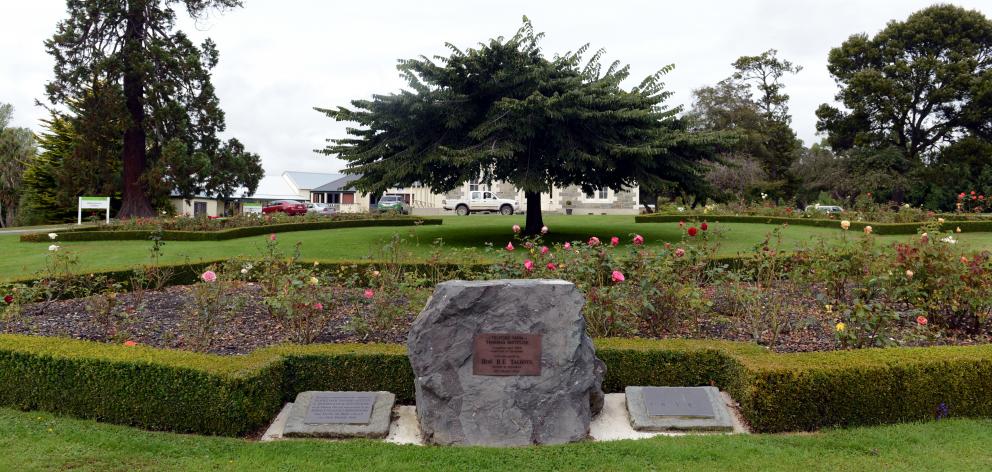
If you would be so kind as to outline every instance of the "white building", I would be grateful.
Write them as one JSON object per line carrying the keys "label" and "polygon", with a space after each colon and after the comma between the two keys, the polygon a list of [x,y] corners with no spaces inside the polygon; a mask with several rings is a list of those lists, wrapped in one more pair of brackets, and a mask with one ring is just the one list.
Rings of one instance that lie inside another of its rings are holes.
{"label": "white building", "polygon": [[[246,211],[247,204],[265,203],[277,200],[293,200],[332,204],[341,212],[367,212],[376,205],[371,195],[358,192],[350,184],[360,176],[344,174],[288,171],[278,176],[267,176],[262,179],[255,193],[247,197],[233,198],[229,201],[228,214]],[[619,192],[608,189],[602,189],[586,195],[576,185],[563,188],[553,188],[551,192],[542,194],[542,211],[550,213],[571,211],[572,214],[638,214],[639,188],[635,187]],[[398,195],[410,206],[412,214],[431,215],[445,214],[441,202],[446,199],[466,199],[471,192],[480,190],[493,192],[502,198],[514,199],[520,202],[522,210],[526,208],[524,192],[505,182],[482,183],[478,182],[467,182],[458,188],[444,194],[434,193],[429,187],[417,185],[405,188],[390,188],[384,195]],[[205,196],[198,196],[188,201],[178,197],[171,198],[177,213],[190,216],[219,216],[225,213],[219,200]]]}

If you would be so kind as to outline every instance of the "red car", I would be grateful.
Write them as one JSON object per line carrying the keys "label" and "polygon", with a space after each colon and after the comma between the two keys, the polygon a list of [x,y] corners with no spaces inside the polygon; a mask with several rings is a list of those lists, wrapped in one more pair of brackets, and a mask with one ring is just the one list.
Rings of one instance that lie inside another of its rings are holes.
{"label": "red car", "polygon": [[276,212],[283,212],[290,216],[299,215],[303,215],[307,213],[307,208],[305,204],[297,201],[287,200],[282,200],[278,201],[273,201],[262,208],[262,214],[268,214]]}

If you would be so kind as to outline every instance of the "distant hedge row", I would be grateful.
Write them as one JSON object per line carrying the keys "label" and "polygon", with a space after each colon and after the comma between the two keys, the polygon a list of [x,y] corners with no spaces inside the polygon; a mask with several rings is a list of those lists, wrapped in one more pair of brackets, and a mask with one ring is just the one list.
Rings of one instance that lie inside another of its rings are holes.
{"label": "distant hedge row", "polygon": [[[350,220],[289,223],[244,227],[213,231],[177,231],[169,230],[161,232],[163,240],[176,241],[220,241],[276,233],[329,229],[363,227],[391,226],[440,225],[443,221],[438,218],[398,217],[396,218],[359,219]],[[82,228],[58,232],[58,241],[104,241],[127,240],[148,240],[155,232],[154,230],[110,231],[93,228]],[[47,233],[27,233],[20,236],[20,242],[50,242]]]}
{"label": "distant hedge row", "polygon": [[[820,227],[840,228],[840,219],[804,218],[796,218],[744,215],[709,215],[705,216],[693,215],[667,215],[642,215],[634,217],[637,223],[672,223],[689,219],[704,220],[711,222],[771,224],[779,225],[783,224]],[[862,231],[865,226],[872,226],[873,234],[888,235],[916,234],[923,223],[880,223],[860,221],[851,221],[850,230]],[[945,221],[942,225],[942,229],[952,231],[958,228],[967,232],[992,232],[992,220],[972,221]]]}
{"label": "distant hedge row", "polygon": [[[229,357],[43,337],[0,335],[0,405],[41,410],[158,430],[236,436],[257,431],[271,420],[283,404],[305,390],[388,390],[402,403],[414,401],[413,375],[403,347],[397,344],[284,346],[263,349],[246,356]],[[608,365],[603,387],[609,392],[621,392],[627,385],[715,385],[731,393],[755,432],[805,431],[828,426],[870,425],[930,419],[945,412],[952,417],[992,417],[992,346],[875,349],[819,353],[775,354],[753,345],[721,341],[598,340],[597,353]]]}

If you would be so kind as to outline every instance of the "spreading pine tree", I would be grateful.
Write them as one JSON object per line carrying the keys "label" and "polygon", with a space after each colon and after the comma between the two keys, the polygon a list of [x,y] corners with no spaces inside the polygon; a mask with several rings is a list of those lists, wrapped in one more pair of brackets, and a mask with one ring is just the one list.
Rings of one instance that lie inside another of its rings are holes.
{"label": "spreading pine tree", "polygon": [[667,66],[628,90],[621,84],[629,77],[629,67],[615,62],[604,68],[601,63],[602,49],[584,61],[589,46],[547,59],[538,45],[543,35],[536,33],[526,17],[522,28],[509,39],[494,38],[474,49],[462,50],[448,43],[450,56],[402,60],[398,66],[410,89],[351,102],[353,108],[316,109],[334,119],[358,124],[348,129],[350,137],[332,140],[321,152],[347,161],[346,173],[362,175],[352,184],[361,191],[377,195],[394,186],[405,187],[417,182],[430,186],[436,192],[447,192],[470,180],[510,182],[524,191],[526,199],[526,234],[536,234],[542,226],[541,193],[556,187],[579,185],[585,193],[607,187],[617,191],[637,185],[650,191],[672,182],[701,185],[699,159],[710,155],[712,143],[689,136],[676,116],[679,110],[663,104],[671,95],[660,80],[673,66]]}

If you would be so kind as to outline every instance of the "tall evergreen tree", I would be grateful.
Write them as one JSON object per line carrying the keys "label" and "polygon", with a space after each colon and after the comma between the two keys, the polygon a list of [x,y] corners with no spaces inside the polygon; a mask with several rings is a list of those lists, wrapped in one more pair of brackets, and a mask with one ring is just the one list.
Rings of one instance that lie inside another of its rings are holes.
{"label": "tall evergreen tree", "polygon": [[[665,91],[660,78],[672,68],[666,67],[629,90],[620,85],[629,75],[629,68],[616,62],[604,68],[600,61],[602,50],[583,61],[588,46],[548,59],[538,46],[543,34],[536,33],[526,17],[522,28],[509,39],[498,37],[465,52],[449,44],[450,56],[402,60],[398,66],[410,89],[351,102],[354,108],[316,109],[337,120],[357,123],[347,131],[352,137],[330,140],[331,144],[319,152],[339,156],[349,163],[345,172],[362,175],[353,184],[361,191],[378,194],[393,186],[408,186],[418,181],[442,193],[473,179],[508,181],[524,191],[527,202],[526,233],[536,234],[543,225],[540,195],[554,186],[578,185],[586,192],[607,187],[617,190],[638,184],[649,190],[683,178],[683,174],[697,170],[693,144],[674,115],[678,112],[663,105],[672,92]],[[685,179],[689,183],[703,182],[701,178]]]}
{"label": "tall evergreen tree", "polygon": [[242,0],[68,0],[68,19],[59,23],[55,34],[45,45],[55,60],[55,78],[47,86],[48,97],[54,105],[64,104],[81,96],[97,82],[120,88],[122,96],[122,117],[126,119],[121,143],[123,199],[119,217],[152,216],[148,171],[160,157],[167,143],[176,138],[191,152],[200,152],[212,158],[222,144],[216,134],[224,130],[224,116],[210,80],[210,71],[217,63],[218,51],[210,39],[198,47],[181,31],[175,31],[176,13],[172,6],[179,5],[195,18],[212,9],[225,9],[241,6]]}

